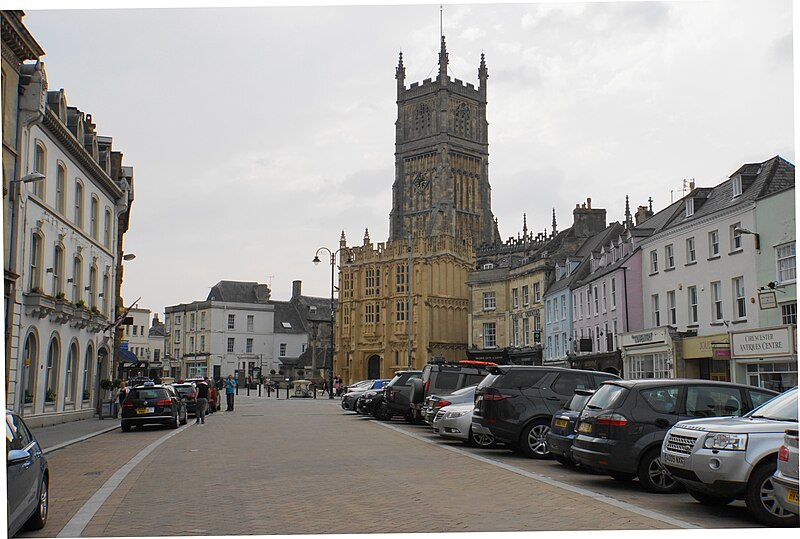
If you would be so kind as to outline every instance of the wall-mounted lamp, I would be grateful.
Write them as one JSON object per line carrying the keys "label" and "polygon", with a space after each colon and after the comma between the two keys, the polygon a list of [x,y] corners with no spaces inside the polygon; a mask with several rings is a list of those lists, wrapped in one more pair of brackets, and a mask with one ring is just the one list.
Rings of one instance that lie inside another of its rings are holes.
{"label": "wall-mounted lamp", "polygon": [[132,253],[128,253],[130,254],[124,254],[122,258],[124,261],[128,261],[132,260],[136,258],[136,255]]}
{"label": "wall-mounted lamp", "polygon": [[732,230],[736,234],[745,234],[754,236],[754,242],[756,250],[760,251],[760,235],[747,229],[740,227],[736,227]]}
{"label": "wall-mounted lamp", "polygon": [[55,268],[49,267],[51,268],[46,268],[46,273],[53,273],[54,269]]}

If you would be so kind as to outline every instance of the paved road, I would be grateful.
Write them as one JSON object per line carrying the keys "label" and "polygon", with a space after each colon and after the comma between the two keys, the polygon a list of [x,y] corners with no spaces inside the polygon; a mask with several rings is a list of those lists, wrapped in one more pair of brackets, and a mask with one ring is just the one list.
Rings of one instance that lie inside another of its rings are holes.
{"label": "paved road", "polygon": [[425,427],[407,425],[399,420],[383,423],[340,410],[338,400],[264,399],[239,395],[235,412],[210,415],[204,426],[191,424],[176,431],[154,427],[123,433],[116,430],[48,454],[52,475],[50,521],[42,532],[21,534],[30,537],[77,536],[138,536],[362,533],[559,530],[598,530],[756,527],[739,503],[714,511],[694,502],[687,494],[659,496],[642,492],[636,483],[623,484],[602,476],[593,476],[563,467],[553,461],[533,461],[504,450],[475,450],[458,443],[442,442]]}

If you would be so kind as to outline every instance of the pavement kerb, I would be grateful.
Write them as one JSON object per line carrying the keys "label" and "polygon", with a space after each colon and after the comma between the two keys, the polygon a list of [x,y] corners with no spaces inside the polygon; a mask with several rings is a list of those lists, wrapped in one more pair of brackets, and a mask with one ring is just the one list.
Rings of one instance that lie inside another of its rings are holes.
{"label": "pavement kerb", "polygon": [[107,433],[120,428],[119,424],[112,426],[96,432],[90,433],[80,437],[60,443],[42,450],[43,454],[47,454],[52,452],[75,444],[86,440],[102,434]]}

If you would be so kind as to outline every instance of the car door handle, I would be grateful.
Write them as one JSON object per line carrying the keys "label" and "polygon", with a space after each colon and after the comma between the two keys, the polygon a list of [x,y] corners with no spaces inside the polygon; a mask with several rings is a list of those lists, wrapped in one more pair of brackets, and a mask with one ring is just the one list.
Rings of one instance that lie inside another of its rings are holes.
{"label": "car door handle", "polygon": [[24,461],[22,465],[23,468],[26,469],[30,468],[32,464],[32,462],[29,458],[29,460]]}
{"label": "car door handle", "polygon": [[546,400],[557,401],[561,399],[558,397],[546,397]]}

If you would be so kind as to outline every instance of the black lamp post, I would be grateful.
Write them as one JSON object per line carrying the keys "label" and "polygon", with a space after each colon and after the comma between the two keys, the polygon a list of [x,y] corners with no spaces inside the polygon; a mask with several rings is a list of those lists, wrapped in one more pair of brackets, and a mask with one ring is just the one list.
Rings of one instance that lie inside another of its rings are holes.
{"label": "black lamp post", "polygon": [[336,256],[343,248],[332,251],[326,247],[318,248],[312,261],[315,265],[319,265],[321,261],[318,254],[322,251],[326,251],[330,255],[331,277],[330,307],[331,311],[331,329],[330,342],[331,356],[328,377],[328,383],[329,399],[333,399],[333,364],[335,348],[334,337],[334,320],[335,316],[334,303],[335,278]]}

